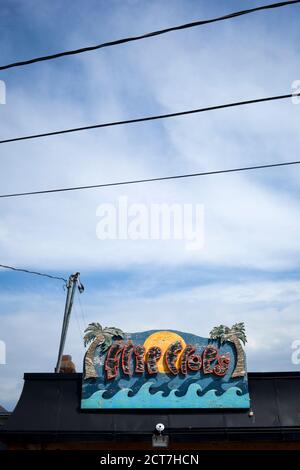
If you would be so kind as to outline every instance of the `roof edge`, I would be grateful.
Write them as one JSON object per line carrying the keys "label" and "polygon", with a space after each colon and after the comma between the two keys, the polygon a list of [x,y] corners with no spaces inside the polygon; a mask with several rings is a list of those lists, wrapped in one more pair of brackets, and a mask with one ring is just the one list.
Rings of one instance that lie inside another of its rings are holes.
{"label": "roof edge", "polygon": [[[58,380],[58,379],[63,381],[68,380],[77,380],[82,379],[82,373],[71,373],[39,372],[32,373],[24,373],[24,380]],[[262,380],[279,378],[284,379],[286,378],[291,379],[295,378],[298,379],[300,378],[300,371],[275,371],[271,372],[248,372],[248,378],[251,379],[264,379]]]}

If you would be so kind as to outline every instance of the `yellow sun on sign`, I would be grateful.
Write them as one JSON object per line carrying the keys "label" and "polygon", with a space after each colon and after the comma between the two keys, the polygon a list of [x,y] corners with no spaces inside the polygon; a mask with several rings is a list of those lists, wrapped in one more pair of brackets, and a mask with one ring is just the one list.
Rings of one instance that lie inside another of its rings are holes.
{"label": "yellow sun on sign", "polygon": [[[160,331],[154,333],[147,338],[144,343],[145,350],[147,356],[147,352],[151,347],[156,346],[160,348],[162,353],[160,358],[157,362],[158,371],[161,373],[168,373],[169,370],[165,362],[164,356],[166,351],[171,344],[177,341],[181,343],[182,347],[182,351],[185,348],[186,344],[182,337],[176,333],[168,331]],[[180,358],[180,353],[176,362],[176,366],[177,368]]]}

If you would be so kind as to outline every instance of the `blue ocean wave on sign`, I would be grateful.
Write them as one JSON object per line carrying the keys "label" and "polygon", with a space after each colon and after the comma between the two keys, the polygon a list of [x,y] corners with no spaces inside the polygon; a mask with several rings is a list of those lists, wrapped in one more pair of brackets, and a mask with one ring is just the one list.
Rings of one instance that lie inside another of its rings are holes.
{"label": "blue ocean wave on sign", "polygon": [[217,391],[212,389],[203,394],[203,391],[200,385],[196,383],[191,383],[185,395],[179,395],[177,389],[173,389],[168,396],[164,396],[163,391],[158,391],[154,394],[149,391],[154,382],[150,381],[143,384],[137,393],[133,396],[131,388],[124,388],[118,391],[114,396],[107,398],[103,397],[105,390],[99,390],[94,393],[88,398],[81,400],[81,409],[111,409],[134,408],[138,409],[155,408],[224,408],[250,408],[249,393],[243,393],[241,389],[233,386],[220,395]]}

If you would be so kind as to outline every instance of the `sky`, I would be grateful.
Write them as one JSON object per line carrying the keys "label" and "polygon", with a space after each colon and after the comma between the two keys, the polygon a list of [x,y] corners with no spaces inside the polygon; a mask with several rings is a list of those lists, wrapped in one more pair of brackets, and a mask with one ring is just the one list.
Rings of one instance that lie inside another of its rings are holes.
{"label": "sky", "polygon": [[[299,365],[292,362],[293,343],[300,339],[299,313],[300,303],[300,206],[299,197],[300,167],[286,167],[274,169],[74,192],[0,200],[0,263],[66,277],[79,270],[86,291],[76,295],[65,351],[72,355],[78,371],[82,370],[84,329],[91,321],[133,332],[151,329],[175,329],[205,336],[218,324],[245,322],[248,340],[246,351],[249,371],[276,371],[298,370]],[[3,71],[0,77],[6,83],[6,105],[0,105],[0,139],[153,114],[161,114],[248,99],[291,93],[292,83],[299,79],[299,28],[300,6],[296,5],[88,53]],[[93,184],[297,160],[300,142],[299,123],[300,106],[286,100],[159,121],[89,131],[1,145],[0,194],[60,187]],[[175,25],[218,16],[241,9],[274,2],[270,1],[139,0],[35,1],[0,0],[0,32],[1,64],[99,43]],[[63,282],[0,270],[0,340],[6,343],[6,365],[0,365],[0,404],[12,410],[21,394],[24,372],[52,372],[56,363],[65,298]],[[188,250],[183,240],[100,240],[97,236],[97,209],[102,203],[117,206],[121,197],[128,197],[128,204],[141,204],[148,208],[153,204],[200,204],[204,209],[204,246],[198,250]]]}

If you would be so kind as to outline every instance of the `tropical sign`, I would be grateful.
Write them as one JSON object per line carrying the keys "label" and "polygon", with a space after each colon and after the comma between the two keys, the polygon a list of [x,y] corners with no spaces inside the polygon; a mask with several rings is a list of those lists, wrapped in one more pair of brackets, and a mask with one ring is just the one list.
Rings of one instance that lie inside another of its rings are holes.
{"label": "tropical sign", "polygon": [[192,408],[202,409],[250,408],[244,349],[241,345],[246,343],[245,327],[243,323],[237,323],[230,328],[223,325],[213,328],[209,338],[173,330],[155,330],[133,333],[125,333],[120,329],[112,327],[102,328],[99,323],[91,323],[85,331],[84,342],[88,348],[85,355],[84,362],[81,409],[145,409]]}

